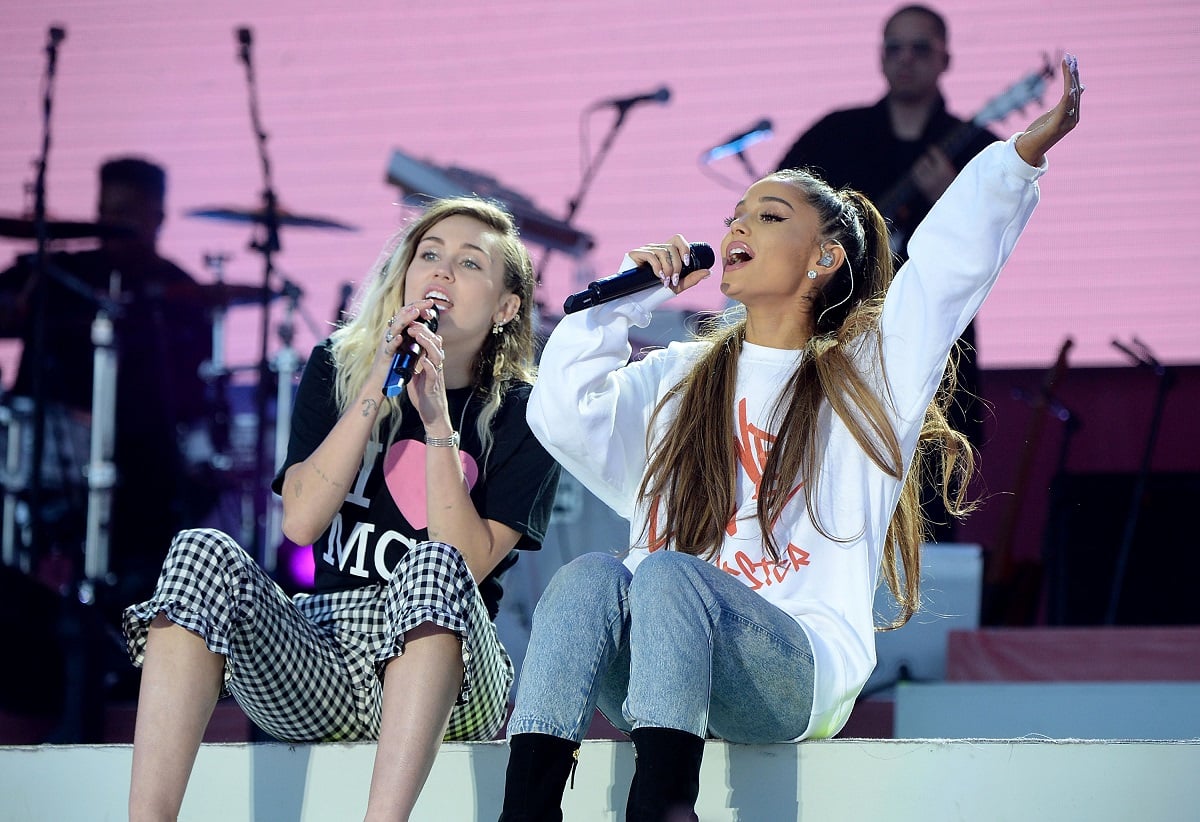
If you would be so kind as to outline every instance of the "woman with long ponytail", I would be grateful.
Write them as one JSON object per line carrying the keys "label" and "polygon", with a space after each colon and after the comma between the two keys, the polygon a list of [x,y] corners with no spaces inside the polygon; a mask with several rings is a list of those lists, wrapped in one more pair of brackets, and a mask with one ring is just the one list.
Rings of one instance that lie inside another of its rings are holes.
{"label": "woman with long ponytail", "polygon": [[987,149],[966,167],[909,242],[910,260],[894,275],[884,222],[868,199],[851,191],[835,191],[811,173],[778,171],[751,185],[733,211],[721,247],[721,293],[741,305],[704,339],[673,344],[630,363],[629,329],[648,323],[652,309],[709,276],[707,269],[683,276],[691,247],[682,235],[628,252],[632,263],[650,265],[666,287],[570,314],[550,335],[528,411],[533,431],[568,471],[631,523],[629,552],[623,557],[589,553],[559,570],[538,604],[508,732],[511,747],[502,820],[561,819],[562,788],[595,708],[632,737],[637,759],[625,817],[630,820],[694,819],[704,738],[712,736],[746,744],[830,737],[844,725],[876,659],[873,593],[883,579],[902,603],[901,623],[917,608],[922,522],[916,490],[919,471],[935,472],[951,511],[965,512],[966,503],[952,492],[971,467],[969,446],[946,423],[940,385],[953,344],[985,299],[1035,207],[1046,151],[1078,124],[1080,87],[1073,57],[1063,62],[1064,93],[1057,105],[1014,138]]}

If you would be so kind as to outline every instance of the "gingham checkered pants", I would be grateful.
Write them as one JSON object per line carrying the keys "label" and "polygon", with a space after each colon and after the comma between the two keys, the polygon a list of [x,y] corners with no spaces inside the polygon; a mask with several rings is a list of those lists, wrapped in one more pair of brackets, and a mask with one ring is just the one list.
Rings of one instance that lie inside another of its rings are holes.
{"label": "gingham checkered pants", "polygon": [[495,737],[505,716],[514,670],[461,553],[442,542],[421,542],[403,558],[390,582],[339,592],[289,597],[228,534],[210,528],[178,533],[167,556],[152,599],[125,609],[123,622],[130,658],[139,668],[144,659],[149,622],[159,613],[203,638],[209,650],[226,657],[224,693],[231,694],[257,726],[284,742],[377,739],[381,716],[381,674],[386,663],[403,653],[404,633],[423,623],[434,623],[461,638],[465,677],[445,735],[446,740],[485,740]]}

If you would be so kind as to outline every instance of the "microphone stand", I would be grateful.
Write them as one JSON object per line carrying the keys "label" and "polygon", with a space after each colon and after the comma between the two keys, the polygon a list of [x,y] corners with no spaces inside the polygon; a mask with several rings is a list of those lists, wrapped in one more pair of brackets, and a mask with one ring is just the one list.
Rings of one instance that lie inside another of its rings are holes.
{"label": "microphone stand", "polygon": [[1157,361],[1144,343],[1135,337],[1131,340],[1137,351],[1132,350],[1114,338],[1112,345],[1130,357],[1136,365],[1150,370],[1157,378],[1155,399],[1148,436],[1138,473],[1135,480],[1132,498],[1114,568],[1114,572],[1105,619],[1105,625],[1115,625],[1123,584],[1139,518],[1146,484],[1149,475],[1153,453],[1159,431],[1167,393],[1174,384],[1175,373]]}
{"label": "microphone stand", "polygon": [[[623,125],[628,112],[637,102],[622,101],[616,104],[617,114],[609,130],[597,151],[592,161],[585,170],[578,189],[568,202],[568,209],[564,221],[569,226],[582,203],[583,199],[590,187],[597,171],[612,146],[619,131]],[[542,273],[554,249],[547,248],[536,268],[536,283],[540,285]]]}
{"label": "microphone stand", "polygon": [[239,28],[237,34],[240,45],[239,59],[245,65],[251,122],[255,137],[263,175],[263,216],[264,236],[250,245],[263,256],[263,284],[261,300],[262,328],[255,410],[257,419],[255,472],[254,477],[259,486],[254,493],[254,529],[251,555],[257,558],[269,574],[275,569],[267,563],[264,534],[266,497],[263,487],[266,475],[266,452],[265,437],[269,382],[271,378],[270,362],[268,358],[268,342],[270,331],[270,315],[271,283],[274,270],[273,255],[280,250],[278,200],[273,187],[270,161],[266,145],[268,137],[262,126],[259,114],[255,73],[251,54],[252,34],[249,28]]}
{"label": "microphone stand", "polygon": [[49,273],[48,248],[48,229],[46,215],[46,172],[50,147],[54,84],[59,43],[65,39],[65,29],[53,25],[49,30],[45,50],[47,57],[46,70],[42,90],[42,133],[41,152],[36,164],[33,219],[36,242],[33,270],[35,281],[32,297],[33,333],[31,342],[33,361],[37,367],[33,368],[31,389],[33,404],[31,473],[28,498],[31,513],[29,554],[36,558],[43,548],[42,461],[45,449],[45,408],[46,388],[43,369],[46,335],[47,289]]}
{"label": "microphone stand", "polygon": [[751,180],[758,180],[761,176],[750,162],[744,150],[737,152],[737,156],[742,165],[744,166],[750,176]]}

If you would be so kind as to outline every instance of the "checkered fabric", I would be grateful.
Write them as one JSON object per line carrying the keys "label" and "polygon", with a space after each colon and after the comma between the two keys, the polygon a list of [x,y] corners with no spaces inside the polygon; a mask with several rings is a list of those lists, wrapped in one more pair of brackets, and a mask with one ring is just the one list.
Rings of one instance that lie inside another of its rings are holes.
{"label": "checkered fabric", "polygon": [[390,582],[337,592],[297,596],[291,600],[229,535],[209,528],[180,532],[167,555],[153,598],[125,610],[124,627],[130,657],[137,667],[143,663],[149,622],[159,613],[202,637],[210,650],[226,658],[225,687],[256,725],[282,741],[294,742],[375,739],[379,733],[382,689],[380,675],[388,661],[403,653],[404,632],[427,621],[455,632],[463,641],[464,681],[446,733],[446,741],[493,739],[503,722],[514,670],[464,560],[455,548],[439,542],[420,542],[399,564]]}

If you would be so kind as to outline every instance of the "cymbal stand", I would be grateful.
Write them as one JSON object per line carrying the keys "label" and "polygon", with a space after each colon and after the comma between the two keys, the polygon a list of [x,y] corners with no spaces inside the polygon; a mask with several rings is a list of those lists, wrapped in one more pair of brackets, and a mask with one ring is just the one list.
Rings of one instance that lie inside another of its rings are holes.
{"label": "cymbal stand", "polygon": [[[83,602],[95,601],[95,583],[108,577],[112,492],[118,474],[113,460],[115,445],[115,427],[118,363],[113,321],[109,307],[102,305],[91,325],[91,338],[94,348],[94,361],[90,455],[87,476],[88,486],[87,525],[84,556],[84,578],[81,584],[80,597]],[[110,282],[110,298],[114,300],[120,292],[120,275],[114,272]]]}
{"label": "cymbal stand", "polygon": [[0,406],[0,417],[7,431],[7,446],[4,458],[2,518],[0,522],[0,560],[4,565],[20,569],[25,572],[29,571],[29,557],[19,553],[18,514],[20,497],[25,489],[25,481],[21,475],[23,435],[23,417],[18,402],[28,402],[28,398],[16,398],[11,405]]}
{"label": "cymbal stand", "polygon": [[[223,302],[217,301],[210,311],[211,327],[211,357],[202,366],[202,378],[212,387],[210,399],[212,414],[210,430],[213,439],[212,446],[216,454],[224,456],[227,452],[229,444],[230,407],[228,397],[229,374],[225,352],[225,323],[227,308]],[[216,284],[224,282],[224,266],[229,259],[229,255],[205,253],[204,266],[212,271]]]}
{"label": "cymbal stand", "polygon": [[[58,46],[65,38],[65,31],[62,27],[50,26],[45,50],[47,57],[46,72],[43,83],[42,123],[43,127],[41,152],[36,165],[37,172],[34,187],[34,222],[36,241],[33,270],[36,281],[32,299],[33,329],[31,344],[35,363],[43,363],[45,347],[47,301],[48,231],[46,216],[46,171],[51,139],[51,118]],[[46,388],[42,368],[38,367],[33,370],[31,391],[33,402],[32,459],[28,499],[31,514],[29,551],[35,558],[43,549],[42,496],[43,482],[41,462],[45,449],[45,404]]]}
{"label": "cymbal stand", "polygon": [[1145,488],[1150,472],[1153,454],[1157,440],[1168,391],[1173,387],[1176,375],[1174,371],[1160,363],[1142,341],[1133,336],[1132,343],[1134,350],[1114,338],[1112,345],[1127,355],[1137,367],[1144,367],[1156,376],[1157,380],[1153,412],[1141,463],[1135,480],[1133,494],[1116,560],[1105,619],[1105,625],[1116,625],[1122,589],[1142,507]]}
{"label": "cymbal stand", "polygon": [[[264,236],[250,245],[263,256],[262,325],[260,338],[259,371],[255,409],[258,423],[254,480],[266,484],[266,454],[265,437],[267,410],[267,392],[271,376],[268,355],[271,283],[274,270],[273,255],[280,250],[278,197],[273,189],[270,160],[266,148],[268,136],[262,127],[259,114],[254,66],[251,55],[252,33],[249,28],[243,27],[236,30],[239,45],[239,59],[245,65],[251,122],[255,136],[264,180],[263,197],[263,218]],[[254,495],[254,531],[251,555],[258,559],[268,573],[275,569],[267,563],[264,528],[267,493],[261,486]]]}
{"label": "cymbal stand", "polygon": [[[283,347],[276,352],[273,364],[277,384],[273,471],[277,471],[286,457],[292,412],[294,381],[301,362],[293,345],[295,328],[293,320],[303,293],[299,286],[285,280],[283,294],[287,301],[284,318],[276,329]],[[275,569],[278,559],[278,546],[280,541],[282,513],[280,500],[273,495],[269,498],[264,561],[264,568]]]}

